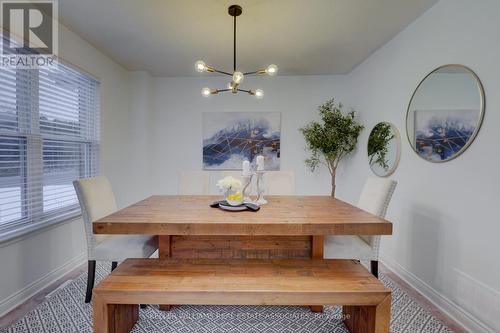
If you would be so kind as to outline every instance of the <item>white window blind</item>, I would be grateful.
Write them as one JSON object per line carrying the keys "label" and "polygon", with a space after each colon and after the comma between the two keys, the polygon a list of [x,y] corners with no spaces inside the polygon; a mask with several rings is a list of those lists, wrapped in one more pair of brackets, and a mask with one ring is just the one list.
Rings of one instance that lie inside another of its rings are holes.
{"label": "white window blind", "polygon": [[0,235],[42,222],[47,222],[76,216],[80,212],[77,199],[72,184],[73,180],[97,175],[99,162],[99,126],[100,112],[99,91],[100,85],[98,81],[64,64],[59,64],[58,67],[35,70],[0,68]]}

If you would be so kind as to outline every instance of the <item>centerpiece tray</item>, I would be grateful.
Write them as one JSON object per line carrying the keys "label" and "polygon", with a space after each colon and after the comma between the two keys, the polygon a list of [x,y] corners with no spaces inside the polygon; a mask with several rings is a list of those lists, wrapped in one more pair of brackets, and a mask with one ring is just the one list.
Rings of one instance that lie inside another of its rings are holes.
{"label": "centerpiece tray", "polygon": [[235,206],[230,205],[224,200],[220,201],[217,201],[209,205],[213,208],[219,208],[228,211],[244,211],[246,210],[255,212],[259,210],[260,206],[256,204],[248,202],[245,202],[239,205]]}

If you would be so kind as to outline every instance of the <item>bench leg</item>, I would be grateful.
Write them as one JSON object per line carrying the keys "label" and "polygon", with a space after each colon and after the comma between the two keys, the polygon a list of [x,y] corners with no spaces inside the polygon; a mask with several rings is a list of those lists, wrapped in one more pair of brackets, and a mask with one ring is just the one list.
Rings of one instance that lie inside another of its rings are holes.
{"label": "bench leg", "polygon": [[[324,257],[324,236],[312,236],[312,249],[311,258],[314,259],[323,259]],[[310,306],[311,311],[314,312],[319,313],[323,312],[323,306],[319,305],[321,306]]]}
{"label": "bench leg", "polygon": [[107,304],[103,298],[94,294],[93,301],[93,309],[94,333],[127,333],[131,331],[139,317],[139,309],[138,305],[120,304]]}
{"label": "bench leg", "polygon": [[324,308],[321,304],[320,306],[310,306],[310,308],[311,312],[318,313],[322,313]]}
{"label": "bench leg", "polygon": [[170,311],[172,307],[172,305],[168,305],[163,304],[159,305],[159,309],[162,311]]}
{"label": "bench leg", "polygon": [[350,333],[388,333],[390,328],[391,295],[388,295],[381,303],[375,306],[344,306],[343,308],[344,322]]}
{"label": "bench leg", "polygon": [[[170,235],[159,235],[158,238],[159,242],[158,243],[159,258],[162,259],[170,258],[171,256],[172,236]],[[160,304],[159,309],[163,311],[167,311],[171,310],[171,305],[169,305]]]}

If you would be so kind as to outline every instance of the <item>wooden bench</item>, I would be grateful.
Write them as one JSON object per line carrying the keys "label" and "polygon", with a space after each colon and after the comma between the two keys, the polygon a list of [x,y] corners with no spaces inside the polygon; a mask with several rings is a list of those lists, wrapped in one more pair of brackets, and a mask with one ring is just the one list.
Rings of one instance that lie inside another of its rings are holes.
{"label": "wooden bench", "polygon": [[94,332],[130,332],[139,317],[138,304],[179,304],[234,305],[343,305],[344,321],[350,332],[389,332],[391,299],[391,291],[386,288],[359,263],[349,260],[307,259],[278,259],[274,260],[234,259],[129,259],[124,262],[99,284],[93,289]]}

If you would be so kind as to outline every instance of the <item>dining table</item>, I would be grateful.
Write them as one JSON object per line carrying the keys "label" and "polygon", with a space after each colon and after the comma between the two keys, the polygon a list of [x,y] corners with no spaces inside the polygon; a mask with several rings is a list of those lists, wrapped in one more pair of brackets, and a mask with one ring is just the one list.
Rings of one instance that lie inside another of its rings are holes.
{"label": "dining table", "polygon": [[[93,223],[93,233],[101,234],[158,235],[159,258],[219,259],[274,259],[297,258],[323,258],[324,244],[324,237],[331,235],[392,235],[392,223],[343,201],[330,196],[267,196],[268,203],[264,205],[257,211],[227,211],[209,206],[214,202],[220,200],[220,196],[198,195],[154,195],[115,212],[98,220]],[[317,306],[313,311],[322,311]]]}

